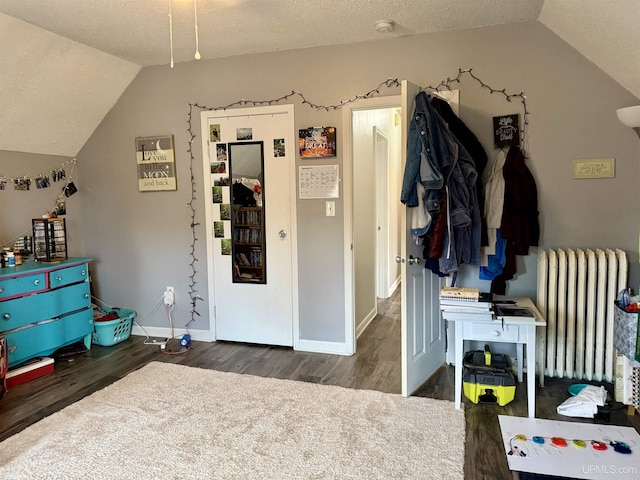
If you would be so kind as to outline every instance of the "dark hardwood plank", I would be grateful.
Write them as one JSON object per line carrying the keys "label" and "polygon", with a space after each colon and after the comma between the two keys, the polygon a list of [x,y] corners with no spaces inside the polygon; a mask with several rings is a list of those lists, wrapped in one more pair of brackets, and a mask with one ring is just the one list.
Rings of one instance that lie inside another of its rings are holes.
{"label": "dark hardwood plank", "polygon": [[[401,390],[400,339],[400,299],[399,290],[389,299],[379,302],[379,313],[358,340],[357,353],[352,356],[328,355],[294,351],[289,348],[222,342],[210,343],[192,342],[192,349],[184,355],[165,355],[155,346],[143,345],[142,337],[132,337],[126,341],[111,347],[93,346],[90,351],[70,361],[56,361],[54,373],[11,388],[0,402],[0,442],[43,418],[114,382],[146,364],[153,361],[174,363],[196,367],[269,377],[334,385],[350,388],[369,389],[398,394]],[[527,416],[526,382],[517,385],[514,401],[504,407],[475,404],[464,398],[466,425],[465,478],[469,480],[482,479],[500,480],[512,478],[503,449],[497,415]],[[556,407],[568,397],[567,387],[574,382],[568,380],[547,378],[545,387],[536,389],[537,417],[568,421],[603,422],[599,420],[575,419],[556,414]],[[454,368],[445,365],[417,391],[414,395],[454,401]],[[631,426],[640,432],[640,415],[628,416],[626,407],[618,403],[613,405],[610,423]],[[612,384],[604,384],[611,392]]]}

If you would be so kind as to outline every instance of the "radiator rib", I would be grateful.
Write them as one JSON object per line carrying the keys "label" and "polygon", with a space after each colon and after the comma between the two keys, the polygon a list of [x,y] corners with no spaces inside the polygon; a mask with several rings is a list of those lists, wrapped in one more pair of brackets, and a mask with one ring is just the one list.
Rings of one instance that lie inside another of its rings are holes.
{"label": "radiator rib", "polygon": [[537,334],[537,354],[545,363],[538,373],[553,377],[613,382],[615,350],[613,344],[614,301],[618,292],[627,286],[627,261],[625,252],[619,249],[566,249],[539,250],[538,259],[537,305],[547,322],[547,327]]}

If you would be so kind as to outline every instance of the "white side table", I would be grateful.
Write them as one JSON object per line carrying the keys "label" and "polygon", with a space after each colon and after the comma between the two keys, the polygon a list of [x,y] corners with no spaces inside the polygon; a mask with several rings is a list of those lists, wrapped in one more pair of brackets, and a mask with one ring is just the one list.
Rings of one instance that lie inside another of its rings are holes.
{"label": "white side table", "polygon": [[508,299],[516,301],[516,305],[531,308],[536,318],[501,319],[497,317],[492,320],[477,318],[469,314],[461,314],[454,312],[442,311],[443,319],[455,322],[455,408],[460,410],[462,392],[463,372],[464,340],[472,340],[490,342],[500,342],[515,343],[517,347],[518,382],[523,382],[523,345],[526,345],[527,359],[527,373],[528,417],[534,418],[535,414],[536,327],[545,326],[546,322],[530,298],[521,297]]}

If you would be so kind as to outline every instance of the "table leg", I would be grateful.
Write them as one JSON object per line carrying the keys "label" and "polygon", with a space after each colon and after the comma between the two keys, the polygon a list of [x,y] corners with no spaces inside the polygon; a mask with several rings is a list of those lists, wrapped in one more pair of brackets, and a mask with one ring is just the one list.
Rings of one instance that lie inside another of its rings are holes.
{"label": "table leg", "polygon": [[462,322],[456,320],[455,325],[455,400],[455,408],[459,410],[461,406],[462,384],[462,380],[464,347]]}
{"label": "table leg", "polygon": [[524,359],[523,354],[523,344],[518,342],[517,347],[517,368],[518,382],[521,383],[523,382],[523,363]]}
{"label": "table leg", "polygon": [[528,404],[528,418],[535,418],[535,368],[536,364],[535,359],[536,349],[535,345],[535,327],[532,327],[534,330],[529,334],[526,348],[527,360],[527,382]]}

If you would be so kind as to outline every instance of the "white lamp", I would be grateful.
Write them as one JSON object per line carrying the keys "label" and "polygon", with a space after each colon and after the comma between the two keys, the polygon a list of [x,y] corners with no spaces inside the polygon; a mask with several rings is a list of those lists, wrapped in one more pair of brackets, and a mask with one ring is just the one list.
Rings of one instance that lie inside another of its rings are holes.
{"label": "white lamp", "polygon": [[625,125],[629,127],[633,128],[640,138],[640,105],[639,105],[617,109],[617,115],[620,121]]}

